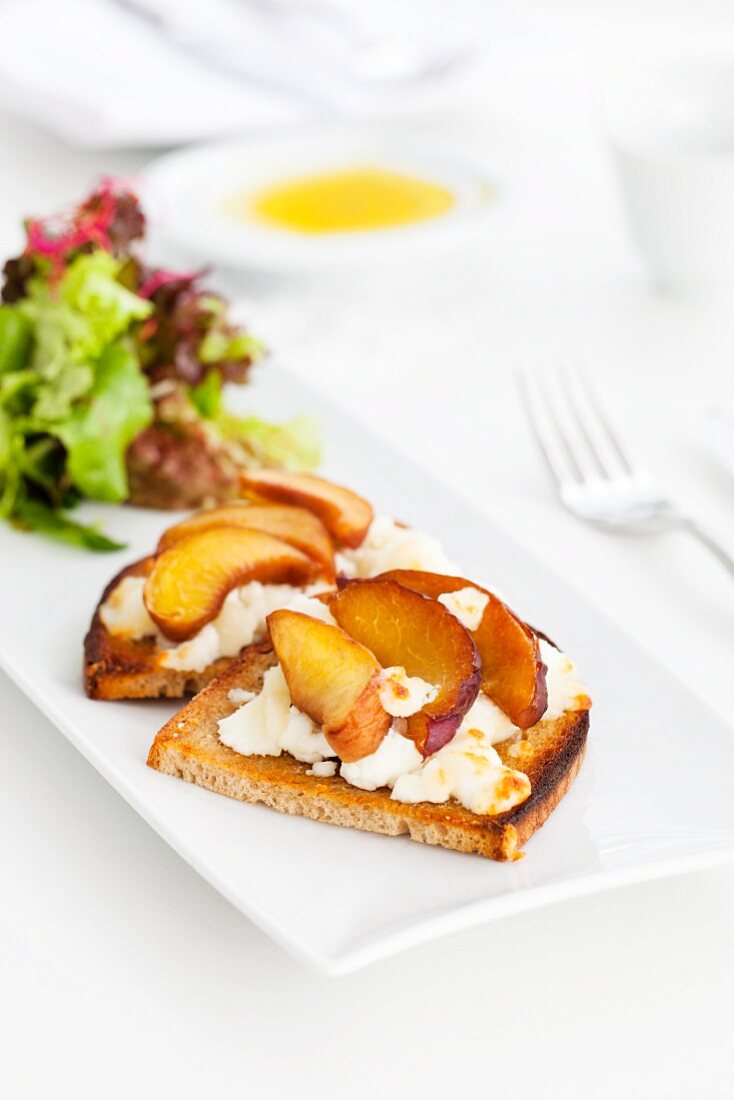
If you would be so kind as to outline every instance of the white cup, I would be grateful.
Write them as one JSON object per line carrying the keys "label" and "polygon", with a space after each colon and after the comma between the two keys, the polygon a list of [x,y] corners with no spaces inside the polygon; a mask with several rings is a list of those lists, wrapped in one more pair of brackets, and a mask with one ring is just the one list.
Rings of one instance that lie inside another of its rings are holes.
{"label": "white cup", "polygon": [[615,156],[632,232],[662,289],[709,293],[734,285],[734,58],[691,57],[666,60],[618,79],[607,96],[604,109],[607,134]]}

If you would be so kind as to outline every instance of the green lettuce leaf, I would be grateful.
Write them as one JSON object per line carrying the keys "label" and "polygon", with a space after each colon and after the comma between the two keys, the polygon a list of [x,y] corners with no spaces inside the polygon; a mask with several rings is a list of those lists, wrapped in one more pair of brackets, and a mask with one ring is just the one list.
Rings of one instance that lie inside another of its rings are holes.
{"label": "green lettuce leaf", "polygon": [[199,414],[206,419],[212,419],[220,413],[222,405],[222,381],[220,373],[213,369],[204,378],[202,382],[189,388],[189,398]]}
{"label": "green lettuce leaf", "polygon": [[133,294],[117,281],[121,264],[111,254],[101,251],[80,255],[73,260],[57,286],[38,275],[29,282],[28,295],[16,307],[33,330],[33,347],[30,365],[37,377],[32,414],[37,421],[52,423],[67,420],[75,402],[93,388],[95,360],[137,320],[147,317],[152,311],[151,304]]}
{"label": "green lettuce leaf", "polygon": [[141,320],[149,316],[153,310],[152,304],[124,287],[118,280],[121,263],[108,252],[96,251],[78,256],[69,266],[59,288],[59,297],[61,304],[83,319],[87,327],[84,353],[94,355],[101,353],[104,348],[127,330],[133,320]]}
{"label": "green lettuce leaf", "polygon": [[148,385],[134,353],[121,342],[107,348],[96,365],[94,382],[86,400],[76,404],[67,420],[53,429],[53,433],[61,439],[67,449],[67,471],[72,481],[83,494],[94,499],[116,502],[126,499],[128,491],[125,463],[125,451],[136,435],[152,421],[153,408]]}
{"label": "green lettuce leaf", "polygon": [[32,340],[32,327],[28,319],[18,307],[6,304],[0,306],[0,375],[12,371],[22,370],[26,363],[30,351]]}
{"label": "green lettuce leaf", "polygon": [[232,333],[213,327],[205,335],[198,349],[198,359],[203,364],[210,364],[225,361],[234,361],[247,358],[257,359],[263,351],[263,344],[249,333],[240,331]]}
{"label": "green lettuce leaf", "polygon": [[7,516],[13,504],[15,489],[15,479],[21,474],[18,468],[17,455],[15,455],[15,434],[11,418],[0,407],[0,516]]}
{"label": "green lettuce leaf", "polygon": [[112,551],[123,549],[124,545],[106,536],[94,527],[79,524],[40,501],[25,499],[21,499],[14,510],[12,517],[14,525],[22,529],[37,532],[74,546],[95,551]]}
{"label": "green lettuce leaf", "polygon": [[31,415],[38,421],[50,424],[65,420],[70,414],[75,401],[89,392],[94,384],[94,368],[88,363],[80,363],[68,362],[64,368],[53,378],[38,387]]}
{"label": "green lettuce leaf", "polygon": [[222,411],[215,422],[224,436],[241,442],[262,465],[273,464],[294,471],[312,470],[321,462],[321,451],[318,424],[315,418],[306,416],[297,416],[288,423],[280,425],[271,423],[256,416],[238,417]]}

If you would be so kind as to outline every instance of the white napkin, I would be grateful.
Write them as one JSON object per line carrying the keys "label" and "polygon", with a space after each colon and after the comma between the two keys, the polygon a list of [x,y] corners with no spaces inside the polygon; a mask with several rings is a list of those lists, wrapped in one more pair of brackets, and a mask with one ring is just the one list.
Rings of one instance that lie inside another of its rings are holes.
{"label": "white napkin", "polygon": [[[362,44],[386,36],[380,19],[370,30],[349,17],[331,17],[328,1],[316,0],[300,9],[296,0],[139,0],[149,13],[149,19],[111,0],[7,0],[0,5],[0,106],[47,127],[70,144],[90,148],[171,145],[240,130],[355,112],[384,114],[434,90],[431,78],[403,86],[355,81],[355,60]],[[458,56],[462,49],[460,22],[447,34],[445,19],[416,18],[406,46],[445,52],[453,32]],[[390,16],[392,41],[399,52],[405,26]]]}

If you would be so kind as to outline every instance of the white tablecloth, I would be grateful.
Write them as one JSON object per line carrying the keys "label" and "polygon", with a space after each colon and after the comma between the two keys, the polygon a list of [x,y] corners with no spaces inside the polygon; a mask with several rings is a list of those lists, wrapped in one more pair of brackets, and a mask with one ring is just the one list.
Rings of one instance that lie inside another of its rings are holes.
{"label": "white tablecloth", "polygon": [[[734,869],[718,869],[565,903],[436,943],[346,979],[320,979],[284,955],[176,857],[6,679],[0,678],[3,725],[3,796],[0,800],[0,1095],[16,1098],[166,1097],[335,1097],[475,1095],[730,1097]],[[516,217],[514,252],[499,238],[497,252],[426,272],[388,275],[377,285],[263,285],[246,287],[248,316],[282,359],[478,503],[646,644],[726,717],[730,717],[734,586],[703,550],[680,536],[620,540],[583,527],[557,508],[528,435],[511,377],[514,364],[582,360],[593,370],[609,408],[635,447],[672,490],[734,538],[734,484],[707,452],[703,414],[710,403],[734,403],[734,312],[657,299],[627,239],[604,150],[591,125],[583,81],[601,44],[610,53],[686,27],[686,5],[528,5],[508,50],[498,41],[483,97],[420,126],[534,167],[538,203]],[[80,194],[93,172],[135,169],[142,157],[73,154],[45,135],[1,118],[0,247],[4,256],[18,246],[18,217]],[[722,5],[700,6],[689,39],[734,34],[734,16]],[[705,732],[691,751],[692,778],[706,768]],[[666,751],[652,708],[646,730]]]}

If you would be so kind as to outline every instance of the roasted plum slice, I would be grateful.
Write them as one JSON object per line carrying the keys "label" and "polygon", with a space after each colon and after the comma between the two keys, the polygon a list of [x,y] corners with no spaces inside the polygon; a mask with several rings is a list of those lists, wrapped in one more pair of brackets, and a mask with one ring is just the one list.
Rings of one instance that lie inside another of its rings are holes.
{"label": "roasted plum slice", "polygon": [[240,503],[202,510],[166,530],[160,538],[157,553],[167,550],[182,539],[192,534],[218,527],[237,527],[253,529],[279,538],[293,546],[322,565],[325,576],[332,578],[334,573],[332,541],[327,530],[317,516],[306,509],[287,505],[250,505]]}
{"label": "roasted plum slice", "polygon": [[468,579],[414,570],[396,570],[381,575],[436,601],[440,595],[474,589],[488,598],[478,626],[471,631],[482,662],[482,689],[516,726],[525,730],[540,721],[547,707],[546,667],[541,658],[538,638],[529,626],[520,619],[495,595]]}
{"label": "roasted plum slice", "polygon": [[243,528],[221,527],[198,532],[182,539],[156,558],[144,587],[144,601],[149,614],[164,635],[173,641],[180,642],[191,637],[217,616],[228,593],[234,588],[252,581],[302,585],[312,580],[319,568],[316,562],[286,542],[265,533]]}
{"label": "roasted plum slice", "polygon": [[376,751],[393,721],[380,702],[380,666],[374,655],[340,628],[299,612],[284,609],[272,612],[267,620],[271,640],[282,669],[293,704],[320,726],[333,749],[344,762],[353,762]]}
{"label": "roasted plum slice", "polygon": [[373,512],[371,505],[351,490],[315,475],[294,473],[269,469],[243,471],[240,476],[240,487],[243,496],[256,502],[271,501],[305,508],[313,513],[320,519],[339,545],[354,548],[362,543],[372,520]]}
{"label": "roasted plum slice", "polygon": [[422,754],[431,755],[450,741],[478,695],[481,679],[479,654],[470,634],[442,604],[392,580],[375,579],[348,582],[329,598],[329,608],[340,626],[353,638],[369,649],[383,667],[402,666],[410,676],[418,676],[438,689],[436,697],[418,712],[407,719],[407,736],[411,737]]}

